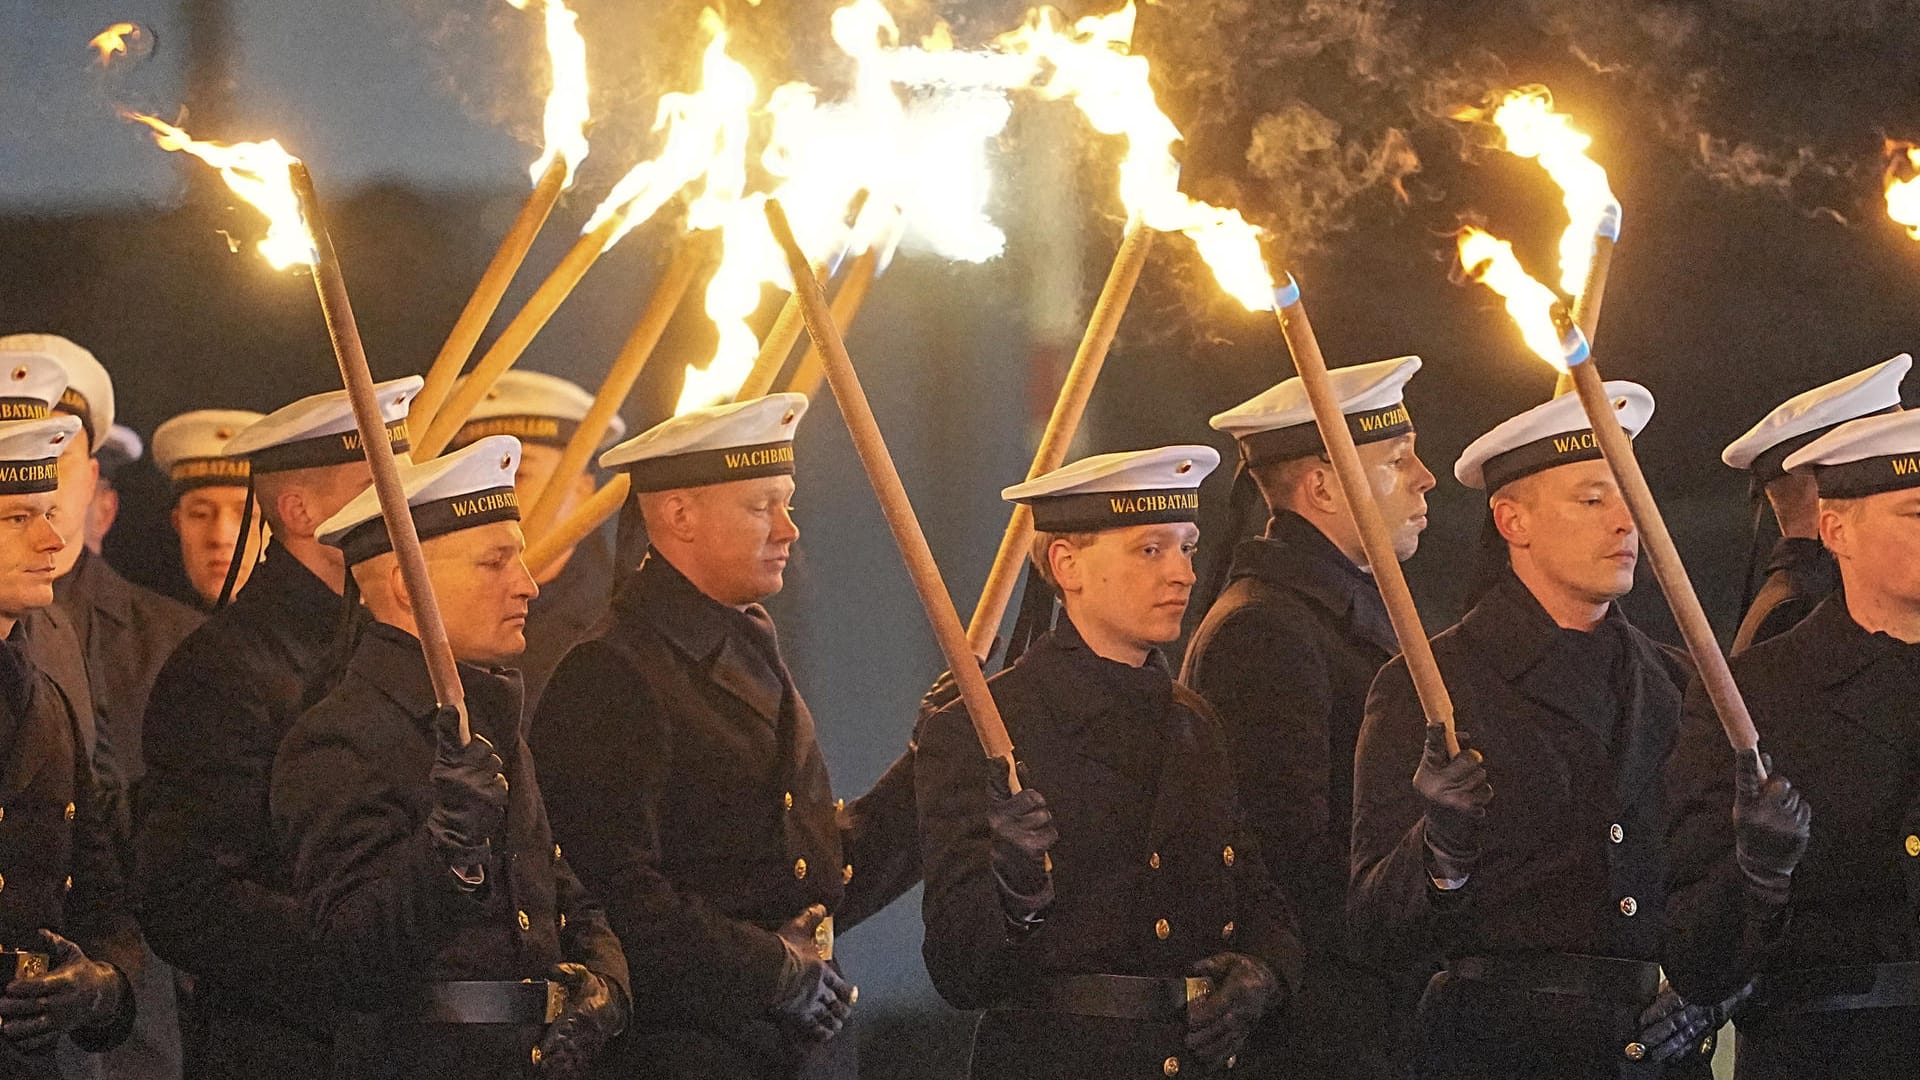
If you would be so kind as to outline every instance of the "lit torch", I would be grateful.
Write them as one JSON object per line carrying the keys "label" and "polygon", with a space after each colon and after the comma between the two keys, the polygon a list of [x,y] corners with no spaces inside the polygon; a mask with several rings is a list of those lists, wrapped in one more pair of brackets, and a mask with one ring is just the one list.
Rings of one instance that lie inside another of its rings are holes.
{"label": "lit torch", "polygon": [[1559,300],[1521,267],[1508,244],[1470,227],[1459,236],[1460,258],[1467,274],[1500,294],[1530,350],[1560,371],[1568,372],[1600,446],[1631,513],[1656,576],[1729,741],[1736,750],[1756,749],[1759,738],[1633,450],[1633,443],[1620,426],[1583,333]]}
{"label": "lit torch", "polygon": [[[562,0],[541,0],[550,70],[550,87],[544,110],[544,149],[531,168],[534,187],[519,211],[426,374],[424,385],[411,412],[423,433],[442,404],[561,194],[571,186],[577,169],[589,152],[585,131],[590,117],[585,44],[577,29],[575,15]],[[516,8],[524,9],[530,0],[507,0]]]}
{"label": "lit torch", "polygon": [[1906,227],[1911,237],[1920,241],[1920,146],[1908,143],[1889,140],[1886,145],[1887,163],[1885,182],[1885,196],[1889,218]]}
{"label": "lit torch", "polygon": [[89,41],[89,46],[94,52],[94,62],[98,67],[105,68],[112,66],[118,58],[141,59],[152,52],[152,35],[146,30],[135,23],[121,22],[108,27]]}
{"label": "lit torch", "polygon": [[320,215],[320,205],[305,165],[273,141],[224,145],[195,140],[180,128],[140,114],[128,115],[154,129],[157,143],[165,150],[186,152],[216,168],[233,191],[267,216],[270,228],[259,250],[277,270],[300,264],[310,267],[336,360],[347,392],[384,520],[405,581],[437,703],[457,710],[462,742],[470,740],[464,693],[389,441],[337,257]]}

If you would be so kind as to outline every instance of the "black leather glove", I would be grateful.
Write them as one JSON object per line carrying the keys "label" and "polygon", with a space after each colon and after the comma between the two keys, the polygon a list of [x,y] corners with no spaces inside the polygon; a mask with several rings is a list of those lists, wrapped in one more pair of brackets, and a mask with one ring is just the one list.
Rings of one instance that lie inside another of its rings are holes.
{"label": "black leather glove", "polygon": [[488,740],[475,732],[464,746],[460,741],[457,712],[450,707],[437,708],[432,718],[437,740],[437,752],[429,775],[435,797],[426,824],[435,846],[465,884],[477,885],[490,858],[493,838],[502,831],[509,800],[509,787],[503,764]]}
{"label": "black leather glove", "polygon": [[1716,1030],[1724,1018],[1717,1020],[1713,1006],[1688,1004],[1670,984],[1663,980],[1658,995],[1638,1018],[1639,1032],[1624,1050],[1624,1056],[1632,1061],[1664,1062],[1678,1060],[1699,1052],[1704,1040]]}
{"label": "black leather glove", "polygon": [[1245,954],[1226,952],[1211,956],[1193,965],[1190,975],[1211,979],[1214,987],[1208,994],[1188,1003],[1186,1045],[1203,1068],[1219,1069],[1241,1051],[1249,1035],[1274,1002],[1281,986],[1272,971],[1262,962]]}
{"label": "black leather glove", "polygon": [[45,975],[12,980],[0,998],[0,1034],[16,1049],[33,1053],[51,1047],[64,1033],[111,1024],[118,1016],[132,989],[122,973],[111,964],[90,959],[77,944],[49,931],[40,930],[50,968]]}
{"label": "black leather glove", "polygon": [[[1784,777],[1772,774],[1771,758],[1751,749],[1735,751],[1735,798],[1733,810],[1736,862],[1747,880],[1749,895],[1765,905],[1784,906],[1788,899],[1791,875],[1810,842],[1811,808]],[[1769,774],[1763,782],[1760,777],[1763,771]]]}
{"label": "black leather glove", "polygon": [[589,1065],[612,1039],[624,1029],[628,1021],[629,1008],[623,994],[602,978],[579,963],[563,962],[550,968],[547,978],[564,986],[567,992],[564,1011],[547,1029],[535,1052],[535,1064],[540,1075],[558,1078],[584,1077]]}
{"label": "black leather glove", "polygon": [[1422,756],[1412,780],[1415,789],[1427,803],[1424,831],[1430,869],[1437,878],[1456,880],[1468,877],[1480,856],[1480,829],[1493,795],[1481,753],[1467,746],[1467,738],[1459,735],[1460,753],[1450,757],[1446,748],[1444,726],[1428,724]]}
{"label": "black leather glove", "polygon": [[991,868],[996,881],[1002,910],[1017,929],[1028,930],[1039,923],[1055,898],[1047,853],[1060,837],[1042,795],[1028,785],[1024,766],[1016,764],[1023,790],[1013,795],[1004,758],[992,758],[985,761],[995,797],[988,810]]}
{"label": "black leather glove", "polygon": [[825,907],[817,904],[809,907],[777,933],[786,951],[772,1009],[779,1024],[795,1037],[812,1042],[826,1042],[838,1034],[846,1022],[857,996],[857,989],[847,984],[821,954],[814,941],[815,930],[827,914]]}
{"label": "black leather glove", "polygon": [[[942,671],[922,697],[917,713],[916,731],[930,717],[958,700],[960,695],[957,682],[950,669]],[[1000,640],[996,635],[989,649],[988,658],[999,650]],[[980,667],[984,674],[988,659],[977,659]]]}

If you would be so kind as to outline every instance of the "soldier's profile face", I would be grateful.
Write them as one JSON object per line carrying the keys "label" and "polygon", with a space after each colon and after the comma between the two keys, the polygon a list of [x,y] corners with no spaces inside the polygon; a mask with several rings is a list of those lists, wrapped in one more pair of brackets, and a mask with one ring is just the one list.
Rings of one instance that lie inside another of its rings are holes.
{"label": "soldier's profile face", "polygon": [[1639,541],[1632,517],[1605,461],[1595,460],[1553,467],[1510,485],[1510,496],[1497,500],[1512,505],[1509,523],[1502,526],[1503,534],[1514,547],[1516,569],[1523,560],[1531,565],[1534,575],[1522,574],[1534,588],[1549,587],[1583,603],[1610,603],[1632,590]]}
{"label": "soldier's profile face", "polygon": [[1405,561],[1417,551],[1420,536],[1427,526],[1426,493],[1436,485],[1435,477],[1415,452],[1416,434],[1409,433],[1394,439],[1365,444],[1357,448],[1384,523],[1390,532],[1398,560]]}
{"label": "soldier's profile face", "polygon": [[53,600],[53,584],[58,575],[57,556],[66,543],[53,523],[56,496],[50,493],[0,496],[0,613],[15,618],[27,611],[49,605]]}
{"label": "soldier's profile face", "polygon": [[[1065,540],[1056,543],[1054,568],[1070,618],[1086,634],[1123,640],[1144,648],[1177,640],[1194,581],[1193,556],[1199,541],[1199,528],[1191,522],[1136,526],[1102,531],[1089,543],[1075,545]],[[1068,544],[1070,552],[1060,552],[1059,544]]]}
{"label": "soldier's profile face", "polygon": [[59,460],[59,485],[55,495],[54,523],[67,545],[56,557],[58,568],[56,576],[63,576],[72,569],[84,548],[86,523],[98,480],[98,462],[92,458],[88,441],[83,432],[67,441]]}
{"label": "soldier's profile face", "polygon": [[539,590],[521,558],[526,543],[517,521],[500,521],[424,540],[422,546],[451,647],[457,659],[482,664],[506,664],[526,650],[524,631],[529,603]]}
{"label": "soldier's profile face", "polygon": [[[183,569],[197,594],[209,605],[217,600],[231,561],[235,557],[247,493],[243,486],[209,486],[186,491],[180,497],[171,515],[172,524],[179,537]],[[252,560],[244,560],[236,580],[235,593],[244,585],[252,570]],[[254,539],[250,539],[250,548],[257,538],[262,522],[257,514],[251,526]]]}
{"label": "soldier's profile face", "polygon": [[695,489],[689,524],[695,537],[686,557],[698,563],[688,574],[717,601],[736,606],[757,602],[780,591],[784,583],[784,572],[799,532],[792,515],[795,485],[792,476],[774,476],[717,484]]}
{"label": "soldier's profile face", "polygon": [[1841,563],[1849,595],[1867,589],[1893,605],[1911,609],[1920,608],[1920,488],[1879,493],[1839,503],[1821,504],[1821,537]]}

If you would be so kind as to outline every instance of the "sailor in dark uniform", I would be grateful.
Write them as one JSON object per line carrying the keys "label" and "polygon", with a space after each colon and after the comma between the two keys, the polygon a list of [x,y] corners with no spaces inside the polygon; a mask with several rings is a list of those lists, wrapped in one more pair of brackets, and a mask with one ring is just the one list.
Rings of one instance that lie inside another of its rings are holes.
{"label": "sailor in dark uniform", "polygon": [[525,732],[517,675],[507,664],[523,648],[527,603],[538,590],[519,555],[524,548],[514,487],[520,445],[510,436],[489,436],[431,462],[401,467],[400,477],[464,692],[472,738],[463,742],[455,708],[438,707],[404,579],[374,490],[367,491],[322,525],[321,541],[340,547],[372,619],[363,627],[341,683],[293,724],[274,763],[271,804],[275,831],[325,957],[337,967],[342,1003],[355,1014],[337,1034],[334,1071],[343,1080],[380,1077],[513,1078],[533,1076],[578,1077],[629,1016],[626,962],[599,906],[587,897],[551,836]]}
{"label": "sailor in dark uniform", "polygon": [[[297,400],[234,436],[226,453],[248,459],[257,502],[274,537],[245,592],[188,638],[163,667],[151,695],[143,732],[147,773],[136,814],[136,880],[147,937],[161,958],[196,980],[188,1052],[197,1077],[296,1078],[326,1076],[335,1015],[331,988],[336,969],[312,950],[298,899],[291,895],[287,863],[273,844],[268,809],[269,769],[279,742],[298,715],[321,696],[340,665],[345,567],[339,552],[316,539],[318,527],[367,486],[371,477],[343,390]],[[375,387],[395,451],[406,450],[406,409],[423,380],[412,376]]]}
{"label": "sailor in dark uniform", "polygon": [[1818,484],[1820,540],[1835,554],[1844,586],[1797,626],[1736,658],[1731,665],[1767,756],[1731,752],[1700,684],[1688,691],[1685,727],[1668,781],[1673,805],[1670,973],[1682,991],[1700,998],[1720,994],[1758,973],[1752,998],[1736,1016],[1736,1074],[1741,1080],[1824,1077],[1864,1080],[1913,1076],[1920,1058],[1920,770],[1920,495],[1920,413],[1861,418],[1841,425],[1789,457],[1784,466]]}
{"label": "sailor in dark uniform", "polygon": [[[1742,615],[1731,650],[1734,656],[1793,627],[1840,586],[1839,570],[1817,535],[1818,497],[1811,476],[1789,474],[1783,466],[1788,457],[1838,425],[1856,418],[1900,409],[1900,384],[1912,366],[1911,357],[1903,353],[1885,362],[1799,394],[1776,408],[1722,452],[1726,465],[1748,471],[1756,502],[1763,493],[1781,532],[1764,567],[1765,580]],[[1751,585],[1751,569],[1742,589]]]}
{"label": "sailor in dark uniform", "polygon": [[83,1051],[102,1052],[125,1040],[137,1013],[131,978],[137,976],[142,948],[103,805],[74,710],[56,685],[35,669],[23,648],[18,626],[23,613],[52,603],[55,558],[65,542],[53,522],[58,464],[65,446],[79,437],[80,423],[69,416],[0,423],[0,628],[6,640],[0,642],[0,979],[0,1077],[50,1080],[60,1075],[55,1046],[66,1035]]}
{"label": "sailor in dark uniform", "polygon": [[896,763],[868,796],[842,807],[835,799],[810,714],[782,658],[774,627],[760,601],[779,591],[798,530],[790,513],[794,482],[793,432],[808,403],[802,394],[779,394],[686,412],[606,452],[600,464],[628,471],[651,545],[644,560],[620,585],[606,632],[577,646],[562,663],[538,706],[532,737],[555,833],[585,885],[604,905],[632,963],[637,1024],[617,1046],[605,1075],[721,1078],[852,1077],[857,1068],[855,1039],[844,1029],[858,993],[832,959],[833,937],[890,902],[919,879],[909,757]]}
{"label": "sailor in dark uniform", "polygon": [[[1707,1075],[1712,1034],[1725,1015],[1710,1006],[1687,1004],[1660,981],[1666,886],[1664,766],[1678,731],[1685,666],[1626,621],[1616,602],[1632,588],[1638,535],[1576,396],[1567,394],[1507,421],[1469,446],[1454,469],[1463,485],[1489,491],[1493,520],[1510,553],[1507,571],[1460,623],[1436,637],[1432,647],[1456,709],[1462,750],[1450,758],[1440,726],[1427,727],[1404,658],[1383,668],[1369,695],[1356,761],[1349,943],[1368,955],[1438,967],[1419,1006],[1415,1076],[1531,1079]],[[1628,434],[1637,434],[1653,412],[1653,397],[1637,384],[1610,381],[1605,387]]]}
{"label": "sailor in dark uniform", "polygon": [[936,988],[955,1007],[987,1010],[975,1031],[971,1076],[1057,1078],[1217,1075],[1233,1068],[1249,1034],[1297,985],[1302,953],[1294,923],[1241,813],[1228,737],[1206,701],[1173,680],[1157,648],[1178,637],[1193,577],[1199,485],[1220,460],[1208,446],[1176,446],[1088,458],[1005,491],[1006,499],[1032,504],[1036,532],[1033,569],[1062,599],[1066,616],[989,684],[1014,745],[1024,790],[1010,795],[1009,763],[984,758],[963,704],[952,704],[925,721],[915,767],[926,878],[924,958]]}
{"label": "sailor in dark uniform", "polygon": [[[1224,588],[1190,641],[1181,681],[1214,705],[1228,734],[1239,792],[1268,867],[1300,919],[1308,953],[1300,994],[1288,1007],[1284,1045],[1272,1049],[1292,1074],[1308,1077],[1382,1077],[1403,1075],[1399,1060],[1420,981],[1353,960],[1345,945],[1345,905],[1351,826],[1353,755],[1368,687],[1399,647],[1360,542],[1359,531],[1329,463],[1302,382],[1295,377],[1212,419],[1211,427],[1235,435],[1243,468],[1272,514],[1264,536],[1237,544]],[[1415,435],[1402,390],[1421,364],[1412,356],[1334,369],[1330,378],[1401,560],[1412,557],[1426,523],[1426,494],[1436,482],[1414,450]]]}
{"label": "sailor in dark uniform", "polygon": [[[249,410],[203,409],[180,414],[159,425],[153,436],[155,462],[167,476],[174,498],[169,519],[179,542],[182,573],[204,609],[211,610],[218,604],[235,559],[240,559],[229,594],[236,595],[245,587],[258,560],[263,522],[247,512],[250,473],[247,458],[225,454],[225,447],[236,435],[264,417]],[[243,522],[248,526],[244,549],[241,534]]]}
{"label": "sailor in dark uniform", "polygon": [[[505,434],[519,439],[523,449],[516,487],[524,513],[530,513],[552,479],[565,448],[594,402],[593,396],[576,384],[555,376],[516,368],[502,374],[449,444],[456,449],[488,435]],[[616,576],[609,544],[601,534],[590,535],[545,568],[536,568],[540,592],[530,605],[526,630],[527,649],[517,662],[529,707],[536,706],[549,678],[569,649],[588,636],[605,615]],[[564,481],[569,487],[556,522],[593,493],[595,485],[591,469]],[[619,441],[626,431],[624,420],[615,415],[597,450]]]}

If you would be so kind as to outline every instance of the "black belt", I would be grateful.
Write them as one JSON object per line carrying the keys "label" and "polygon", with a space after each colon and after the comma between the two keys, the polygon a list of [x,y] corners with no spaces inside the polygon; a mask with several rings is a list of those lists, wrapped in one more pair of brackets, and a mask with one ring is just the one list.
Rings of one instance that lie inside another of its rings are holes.
{"label": "black belt", "polygon": [[995,1008],[1057,1012],[1083,1016],[1162,1022],[1184,1022],[1188,1003],[1211,992],[1213,980],[1202,978],[1156,978],[1109,975],[1064,975],[1041,977],[1021,986],[1009,999]]}
{"label": "black belt", "polygon": [[1638,1007],[1647,1005],[1659,994],[1660,966],[1652,962],[1562,953],[1543,953],[1517,956],[1462,957],[1451,962],[1447,970],[1458,978],[1482,980],[1538,993],[1576,996]]}
{"label": "black belt", "polygon": [[419,989],[412,1008],[406,1011],[406,1019],[419,1023],[542,1025],[553,1022],[563,1011],[566,1000],[565,988],[560,984],[544,980],[519,981],[452,981],[429,983]]}
{"label": "black belt", "polygon": [[1756,979],[1752,1007],[1774,1015],[1906,1007],[1920,1009],[1920,961],[1809,969],[1763,974]]}

